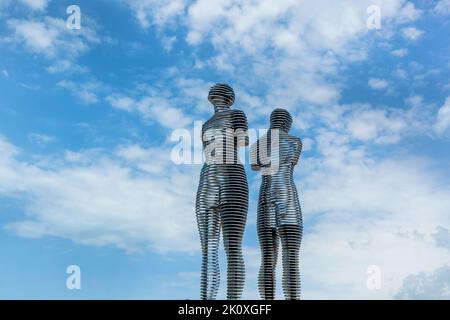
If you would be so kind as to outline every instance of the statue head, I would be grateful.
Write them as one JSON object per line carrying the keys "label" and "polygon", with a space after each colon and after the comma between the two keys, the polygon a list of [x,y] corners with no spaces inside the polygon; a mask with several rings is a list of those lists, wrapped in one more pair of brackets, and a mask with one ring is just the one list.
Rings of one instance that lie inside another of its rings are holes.
{"label": "statue head", "polygon": [[225,84],[215,84],[210,90],[209,92],[208,99],[215,107],[219,105],[219,106],[228,108],[232,106],[233,104],[235,99],[235,95],[233,90],[229,85]]}
{"label": "statue head", "polygon": [[280,108],[278,108],[272,111],[270,118],[270,128],[273,129],[277,129],[282,130],[288,133],[290,129],[292,124],[292,118],[290,114],[287,110]]}

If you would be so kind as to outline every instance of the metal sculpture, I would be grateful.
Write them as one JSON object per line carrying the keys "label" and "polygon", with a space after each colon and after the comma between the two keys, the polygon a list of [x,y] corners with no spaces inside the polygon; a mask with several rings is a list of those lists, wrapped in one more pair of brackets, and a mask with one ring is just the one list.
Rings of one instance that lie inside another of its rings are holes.
{"label": "metal sculpture", "polygon": [[281,109],[275,109],[272,113],[270,118],[271,126],[266,135],[259,139],[251,148],[250,153],[253,170],[261,171],[262,177],[262,183],[260,189],[257,218],[257,229],[261,252],[261,265],[258,280],[258,288],[262,299],[271,300],[275,298],[276,278],[276,270],[279,240],[281,239],[283,272],[283,290],[285,298],[289,300],[300,299],[299,251],[301,243],[303,227],[301,209],[293,176],[294,166],[298,163],[302,148],[302,140],[288,134],[292,124],[292,118],[288,111]]}
{"label": "metal sculpture", "polygon": [[239,161],[238,154],[239,146],[248,146],[247,130],[248,126],[245,114],[241,111],[230,108],[234,101],[235,97],[233,89],[229,86],[224,84],[217,84],[210,89],[208,100],[214,105],[215,114],[202,126],[202,138],[205,155],[205,163],[202,168],[196,200],[196,214],[201,243],[202,253],[201,286],[201,299],[215,299],[219,288],[220,276],[218,253],[220,234],[222,230],[224,246],[227,258],[227,299],[239,299],[242,293],[245,279],[245,270],[242,252],[242,240],[247,217],[248,205],[248,186],[244,167]]}

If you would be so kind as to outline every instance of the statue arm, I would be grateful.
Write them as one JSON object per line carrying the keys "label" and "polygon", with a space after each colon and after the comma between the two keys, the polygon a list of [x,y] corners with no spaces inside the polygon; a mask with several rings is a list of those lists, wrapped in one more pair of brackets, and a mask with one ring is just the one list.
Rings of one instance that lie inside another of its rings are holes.
{"label": "statue arm", "polygon": [[249,146],[248,125],[247,118],[244,112],[240,110],[234,110],[233,116],[234,128],[236,131],[236,136],[238,140],[238,145],[243,146]]}
{"label": "statue arm", "polygon": [[254,171],[260,171],[261,169],[261,165],[259,161],[259,150],[258,143],[259,141],[255,142],[250,148],[250,159],[251,169]]}
{"label": "statue arm", "polygon": [[270,156],[266,153],[268,152],[267,148],[268,147],[264,148],[264,144],[268,145],[267,136],[266,134],[265,136],[261,137],[258,141],[251,146],[250,151],[250,161],[252,170],[257,171],[259,171],[264,168],[269,168],[271,165]]}
{"label": "statue arm", "polygon": [[303,145],[301,139],[296,137],[293,137],[294,143],[294,151],[293,164],[296,165],[298,164],[300,158]]}

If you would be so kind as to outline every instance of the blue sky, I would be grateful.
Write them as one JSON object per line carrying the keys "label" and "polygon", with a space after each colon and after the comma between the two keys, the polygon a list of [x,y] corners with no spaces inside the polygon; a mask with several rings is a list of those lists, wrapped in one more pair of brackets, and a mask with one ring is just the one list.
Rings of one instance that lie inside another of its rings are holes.
{"label": "blue sky", "polygon": [[[246,112],[251,129],[266,128],[272,108],[286,107],[295,118],[292,133],[304,139],[304,151],[296,175],[305,226],[301,257],[303,299],[333,299],[450,298],[450,57],[450,1],[359,0],[331,1],[320,0],[234,1],[143,0],[103,1],[0,0],[0,298],[61,298],[190,299],[198,297],[200,257],[194,210],[195,195],[201,165],[176,165],[170,155],[176,143],[170,139],[175,129],[194,129],[194,122],[208,119],[214,110],[206,98],[210,86],[217,82],[228,82],[236,91],[235,107]],[[259,257],[255,218],[260,177],[246,168],[251,189],[249,215],[244,244],[247,275],[244,298],[257,298],[256,279]],[[81,267],[82,290],[66,289],[66,267],[75,264]],[[81,8],[81,30],[67,29],[67,6],[74,4]],[[381,9],[381,28],[369,29],[366,23],[370,4]],[[377,266],[381,276],[381,287],[375,291],[367,288],[368,267]],[[224,297],[225,261],[222,256],[222,279],[220,297]]]}

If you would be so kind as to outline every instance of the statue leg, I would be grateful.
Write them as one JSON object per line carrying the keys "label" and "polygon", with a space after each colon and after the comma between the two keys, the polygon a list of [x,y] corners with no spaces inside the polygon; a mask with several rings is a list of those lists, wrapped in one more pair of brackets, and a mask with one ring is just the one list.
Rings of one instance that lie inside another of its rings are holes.
{"label": "statue leg", "polygon": [[245,172],[242,166],[240,166],[228,174],[226,183],[221,187],[220,210],[220,216],[222,227],[224,246],[227,258],[227,299],[234,300],[241,298],[245,280],[245,268],[242,250],[242,241],[247,218],[248,204],[248,189]]}
{"label": "statue leg", "polygon": [[261,252],[261,264],[258,279],[258,286],[261,298],[264,300],[274,300],[276,296],[276,269],[278,253],[278,245],[279,239],[277,231],[271,220],[275,219],[275,214],[272,206],[268,205],[264,199],[264,195],[260,195],[260,202],[258,208],[257,228],[259,241]]}
{"label": "statue leg", "polygon": [[214,207],[214,203],[218,201],[218,188],[213,187],[201,182],[197,196],[196,207],[196,211],[197,221],[201,244],[202,256],[200,295],[201,300],[215,299],[219,288],[220,276],[218,253],[220,237],[220,215],[217,207]]}
{"label": "statue leg", "polygon": [[283,288],[285,299],[290,300],[296,300],[300,299],[300,283],[299,260],[299,253],[301,242],[301,235],[302,233],[300,225],[290,225],[281,225],[278,229],[282,245],[283,278]]}

